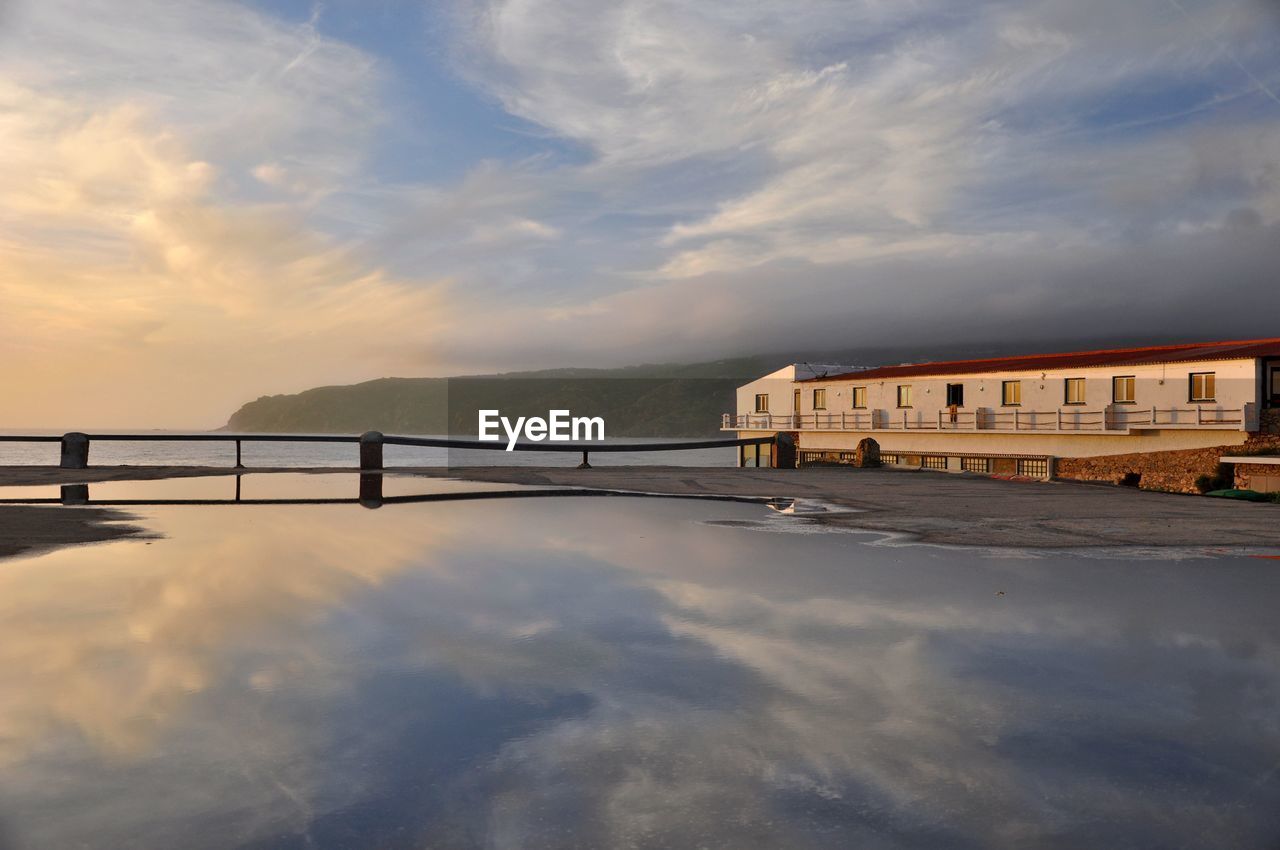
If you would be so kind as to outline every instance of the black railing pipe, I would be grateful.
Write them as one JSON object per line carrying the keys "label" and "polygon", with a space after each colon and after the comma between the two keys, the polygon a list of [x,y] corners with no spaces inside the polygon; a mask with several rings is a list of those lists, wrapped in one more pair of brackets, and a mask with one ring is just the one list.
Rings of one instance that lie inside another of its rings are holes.
{"label": "black railing pipe", "polygon": [[[235,442],[235,468],[242,468],[242,442],[355,443],[360,447],[360,470],[373,472],[383,469],[383,446],[388,445],[472,450],[503,451],[507,447],[500,442],[448,438],[389,436],[373,430],[361,435],[280,434],[190,433],[97,434],[70,432],[61,436],[45,435],[0,435],[0,442],[61,442],[60,467],[70,469],[87,469],[90,444],[96,440],[130,442]],[[775,436],[749,438],[700,440],[654,443],[587,443],[577,442],[515,443],[510,450],[546,452],[582,452],[582,462],[578,468],[590,469],[589,452],[654,452],[774,444]]]}

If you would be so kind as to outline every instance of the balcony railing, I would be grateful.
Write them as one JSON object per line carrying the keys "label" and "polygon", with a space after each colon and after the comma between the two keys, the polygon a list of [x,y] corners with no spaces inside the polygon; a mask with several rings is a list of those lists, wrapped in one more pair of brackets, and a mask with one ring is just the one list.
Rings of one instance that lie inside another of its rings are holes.
{"label": "balcony railing", "polygon": [[765,413],[722,415],[722,430],[850,431],[892,430],[903,431],[1092,433],[1127,433],[1132,430],[1167,429],[1235,430],[1250,431],[1259,429],[1256,404],[1247,404],[1237,409],[1203,405],[1167,408],[1115,405],[1092,410],[1069,407],[1045,411],[1015,409],[941,410],[930,413],[913,409],[893,410],[859,410],[782,415]]}

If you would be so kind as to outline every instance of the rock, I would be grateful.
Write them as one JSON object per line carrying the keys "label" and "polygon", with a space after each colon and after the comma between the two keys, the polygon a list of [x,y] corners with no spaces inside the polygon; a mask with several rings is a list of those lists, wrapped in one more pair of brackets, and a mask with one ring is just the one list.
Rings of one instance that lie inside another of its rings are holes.
{"label": "rock", "polygon": [[798,456],[797,447],[797,436],[790,432],[778,432],[775,436],[774,454],[774,468],[793,469],[797,467]]}
{"label": "rock", "polygon": [[879,443],[874,439],[868,437],[860,440],[856,447],[855,452],[854,466],[858,468],[872,468],[881,466]]}

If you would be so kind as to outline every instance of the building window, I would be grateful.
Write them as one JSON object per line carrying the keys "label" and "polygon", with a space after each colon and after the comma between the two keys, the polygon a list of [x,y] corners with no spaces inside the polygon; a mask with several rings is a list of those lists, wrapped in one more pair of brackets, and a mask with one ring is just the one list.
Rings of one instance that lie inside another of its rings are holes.
{"label": "building window", "polygon": [[852,407],[856,409],[864,409],[866,406],[866,387],[852,387]]}
{"label": "building window", "polygon": [[1211,402],[1216,400],[1216,382],[1215,373],[1191,373],[1190,378],[1190,402]]}
{"label": "building window", "polygon": [[813,410],[826,410],[826,389],[813,389]]}
{"label": "building window", "polygon": [[1120,404],[1135,403],[1136,398],[1135,391],[1135,378],[1132,376],[1119,376],[1113,378],[1113,403]]}
{"label": "building window", "polygon": [[1064,381],[1064,403],[1067,405],[1081,405],[1085,404],[1085,378],[1066,378]]}
{"label": "building window", "polygon": [[1017,475],[1038,478],[1046,478],[1048,475],[1048,458],[1024,458],[1016,460]]}
{"label": "building window", "polygon": [[1002,381],[1002,406],[1020,406],[1021,402],[1021,381]]}
{"label": "building window", "polygon": [[946,387],[946,405],[951,406],[962,407],[964,404],[964,385],[961,383],[949,383]]}
{"label": "building window", "polygon": [[897,388],[897,408],[910,408],[912,405],[912,389],[911,385],[899,385]]}
{"label": "building window", "polygon": [[802,394],[800,389],[795,389],[793,392],[793,414],[799,415],[801,410],[801,400]]}
{"label": "building window", "polygon": [[768,394],[756,394],[755,399],[755,413],[769,413],[769,398]]}

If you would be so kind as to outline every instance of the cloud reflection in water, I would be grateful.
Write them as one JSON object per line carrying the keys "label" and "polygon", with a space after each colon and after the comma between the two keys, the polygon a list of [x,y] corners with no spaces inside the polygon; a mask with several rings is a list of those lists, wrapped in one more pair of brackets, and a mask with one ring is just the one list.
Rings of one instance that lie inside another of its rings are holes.
{"label": "cloud reflection in water", "polygon": [[58,848],[83,842],[146,847],[653,847],[1257,846],[1280,836],[1280,634],[1273,615],[1280,580],[1267,562],[1242,558],[1174,562],[1060,558],[1004,559],[929,547],[868,547],[854,535],[772,535],[696,521],[754,518],[761,507],[634,499],[551,499],[389,507],[374,512],[342,507],[150,508],[143,518],[167,538],[66,550],[0,564],[0,817],[15,848]]}

